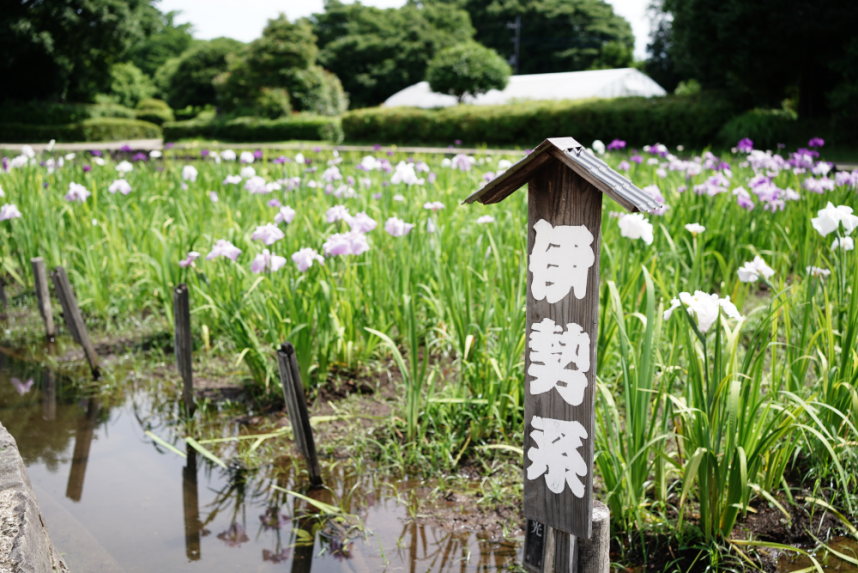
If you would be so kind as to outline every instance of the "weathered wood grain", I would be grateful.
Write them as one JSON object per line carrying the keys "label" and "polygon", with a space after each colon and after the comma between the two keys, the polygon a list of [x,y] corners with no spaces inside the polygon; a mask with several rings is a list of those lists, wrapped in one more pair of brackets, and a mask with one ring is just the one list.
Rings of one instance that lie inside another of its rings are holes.
{"label": "weathered wood grain", "polygon": [[58,266],[51,273],[57,295],[60,300],[66,325],[74,340],[83,347],[86,358],[90,366],[94,379],[98,379],[100,375],[99,361],[93,345],[90,338],[67,275],[63,267]]}
{"label": "weathered wood grain", "polygon": [[277,351],[277,356],[284,396],[290,421],[297,446],[307,462],[310,483],[312,487],[322,487],[321,472],[310,423],[302,381],[294,347],[289,341],[283,343],[281,349]]}
{"label": "weathered wood grain", "polygon": [[520,188],[539,173],[543,167],[551,163],[555,163],[554,158],[547,153],[542,153],[526,164],[522,166],[501,182],[478,197],[478,201],[484,204],[494,204],[500,202]]}
{"label": "weathered wood grain", "polygon": [[42,257],[31,258],[31,264],[33,269],[35,288],[39,310],[45,324],[46,335],[49,340],[53,340],[55,336],[55,329],[54,324],[48,284],[46,267]]}
{"label": "weathered wood grain", "polygon": [[576,497],[567,485],[561,494],[555,494],[548,489],[543,476],[533,480],[524,479],[524,509],[526,518],[580,538],[589,538],[591,533],[593,459],[595,431],[594,421],[596,358],[598,334],[599,262],[602,193],[588,182],[556,159],[543,167],[529,183],[528,248],[529,257],[534,246],[535,238],[534,224],[542,218],[554,225],[584,225],[592,233],[595,261],[588,274],[586,296],[580,300],[571,293],[555,304],[549,304],[546,299],[537,302],[532,295],[532,273],[528,272],[527,287],[527,321],[528,345],[525,362],[525,373],[530,369],[529,335],[533,324],[550,317],[558,326],[577,322],[590,337],[590,370],[586,373],[587,383],[583,401],[579,406],[569,405],[556,390],[537,395],[530,394],[530,376],[525,374],[525,467],[532,463],[526,454],[535,444],[531,437],[533,416],[580,422],[589,433],[579,450],[588,468],[588,475],[581,478],[586,488],[583,498]]}
{"label": "weathered wood grain", "polygon": [[188,416],[192,416],[195,410],[192,363],[192,354],[193,350],[189,303],[189,290],[186,284],[182,283],[174,287],[174,325],[175,329],[174,346],[177,368],[183,380],[183,402]]}

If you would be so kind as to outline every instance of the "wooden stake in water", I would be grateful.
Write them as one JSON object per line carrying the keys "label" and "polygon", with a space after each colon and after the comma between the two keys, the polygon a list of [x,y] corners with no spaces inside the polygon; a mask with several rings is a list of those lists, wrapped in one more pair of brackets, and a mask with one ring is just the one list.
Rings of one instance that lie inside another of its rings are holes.
{"label": "wooden stake in water", "polygon": [[55,336],[55,331],[47,277],[47,273],[44,261],[41,257],[30,259],[34,276],[35,288],[39,310],[45,324],[46,335],[49,340],[53,340]]}
{"label": "wooden stake in water", "polygon": [[175,337],[174,346],[178,369],[183,381],[183,399],[186,410],[189,416],[193,415],[195,410],[193,384],[192,363],[192,338],[190,320],[189,297],[189,290],[186,284],[182,283],[174,288],[174,309]]}
{"label": "wooden stake in water", "polygon": [[284,396],[295,439],[299,449],[307,462],[311,487],[322,487],[322,482],[320,468],[313,437],[301,378],[294,347],[288,340],[282,346],[277,355]]}
{"label": "wooden stake in water", "polygon": [[51,273],[51,277],[54,283],[55,290],[62,306],[65,322],[74,340],[83,347],[88,362],[95,380],[100,377],[100,372],[97,355],[93,346],[66,273],[63,267],[58,266]]}

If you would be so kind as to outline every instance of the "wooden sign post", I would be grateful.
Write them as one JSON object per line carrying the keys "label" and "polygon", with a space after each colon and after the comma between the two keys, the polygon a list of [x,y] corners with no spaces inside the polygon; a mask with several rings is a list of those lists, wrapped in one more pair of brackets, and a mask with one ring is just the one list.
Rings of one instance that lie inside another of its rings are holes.
{"label": "wooden sign post", "polygon": [[[571,138],[547,139],[534,151],[470,197],[464,202],[498,203],[528,182],[528,257],[525,374],[525,461],[524,512],[535,540],[538,527],[586,539],[592,535],[593,509],[592,483],[595,429],[594,418],[598,328],[599,266],[603,193],[630,211],[650,211],[659,204]],[[563,548],[561,562],[571,561],[576,549],[568,546],[568,536],[561,541],[549,539],[541,541],[556,557]]]}

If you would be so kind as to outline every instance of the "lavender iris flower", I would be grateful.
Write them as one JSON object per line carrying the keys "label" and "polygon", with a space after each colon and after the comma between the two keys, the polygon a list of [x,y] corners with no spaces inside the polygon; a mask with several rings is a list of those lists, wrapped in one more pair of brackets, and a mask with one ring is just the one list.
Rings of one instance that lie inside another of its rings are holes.
{"label": "lavender iris flower", "polygon": [[192,265],[195,260],[200,256],[200,253],[194,251],[190,251],[185,259],[178,263],[180,267],[185,268]]}
{"label": "lavender iris flower", "polygon": [[305,272],[312,266],[314,261],[317,261],[320,265],[324,265],[324,258],[311,248],[303,248],[293,254],[291,258],[298,268],[299,272]]}
{"label": "lavender iris flower", "polygon": [[285,234],[279,228],[276,224],[269,224],[258,226],[251,236],[252,240],[260,240],[268,247],[277,241],[284,238]]}
{"label": "lavender iris flower", "polygon": [[232,260],[236,261],[239,255],[242,251],[236,247],[230,242],[226,240],[218,240],[206,258],[206,260],[211,260],[220,256],[223,256]]}
{"label": "lavender iris flower", "polygon": [[270,253],[268,249],[264,249],[254,260],[251,265],[251,271],[254,273],[261,273],[265,271],[274,272],[285,266],[286,262],[285,257],[278,256]]}
{"label": "lavender iris flower", "polygon": [[290,225],[294,218],[295,214],[295,210],[288,206],[282,206],[274,219],[277,224],[284,222]]}

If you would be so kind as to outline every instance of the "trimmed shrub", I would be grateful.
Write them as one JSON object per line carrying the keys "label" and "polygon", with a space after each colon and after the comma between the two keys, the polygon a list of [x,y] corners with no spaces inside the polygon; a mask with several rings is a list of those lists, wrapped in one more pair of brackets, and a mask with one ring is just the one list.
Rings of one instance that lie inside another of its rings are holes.
{"label": "trimmed shrub", "polygon": [[114,117],[134,119],[135,111],[118,104],[65,104],[33,101],[31,102],[6,102],[0,105],[0,123],[19,123],[41,125],[59,125],[80,122],[88,119]]}
{"label": "trimmed shrub", "polygon": [[161,137],[161,129],[156,125],[148,122],[131,119],[117,118],[98,118],[62,125],[38,125],[19,123],[0,123],[0,142],[33,143],[45,142],[51,139],[61,142],[80,142],[113,141],[131,139],[155,139]]}
{"label": "trimmed shrub", "polygon": [[263,119],[252,117],[245,117],[229,120],[219,120],[209,121],[199,120],[165,123],[163,127],[165,140],[174,141],[190,138],[217,139],[231,141],[242,141],[265,142],[291,140],[341,140],[340,119],[335,117],[303,115],[297,115],[291,117],[276,119]]}
{"label": "trimmed shrub", "polygon": [[150,109],[159,110],[171,111],[169,104],[163,100],[154,98],[148,98],[140,100],[135,108],[138,110],[146,110]]}
{"label": "trimmed shrub", "polygon": [[770,110],[754,109],[733,118],[727,122],[719,132],[718,137],[721,142],[729,146],[735,145],[742,139],[747,137],[754,141],[757,147],[772,147],[779,143],[786,143],[795,129],[797,116],[794,112],[786,110]]}
{"label": "trimmed shrub", "polygon": [[476,42],[470,41],[443,49],[431,60],[427,68],[426,79],[434,92],[456,96],[460,104],[466,95],[474,96],[485,93],[492,89],[502,90],[507,86],[512,70],[505,60],[495,51]]}
{"label": "trimmed shrub", "polygon": [[571,136],[586,146],[596,139],[609,140],[616,138],[627,140],[632,147],[658,142],[671,145],[704,146],[712,142],[719,130],[735,113],[732,104],[714,94],[705,93],[687,97],[668,96],[659,98],[644,98],[638,97],[596,100],[522,102],[503,106],[484,106],[462,105],[434,110],[411,108],[372,108],[351,111],[344,115],[342,122],[345,138],[349,141],[413,143],[449,143],[457,139],[472,143],[533,146],[548,137]]}
{"label": "trimmed shrub", "polygon": [[136,119],[156,124],[157,125],[161,125],[166,122],[176,121],[172,110],[145,109],[136,111],[135,114]]}

